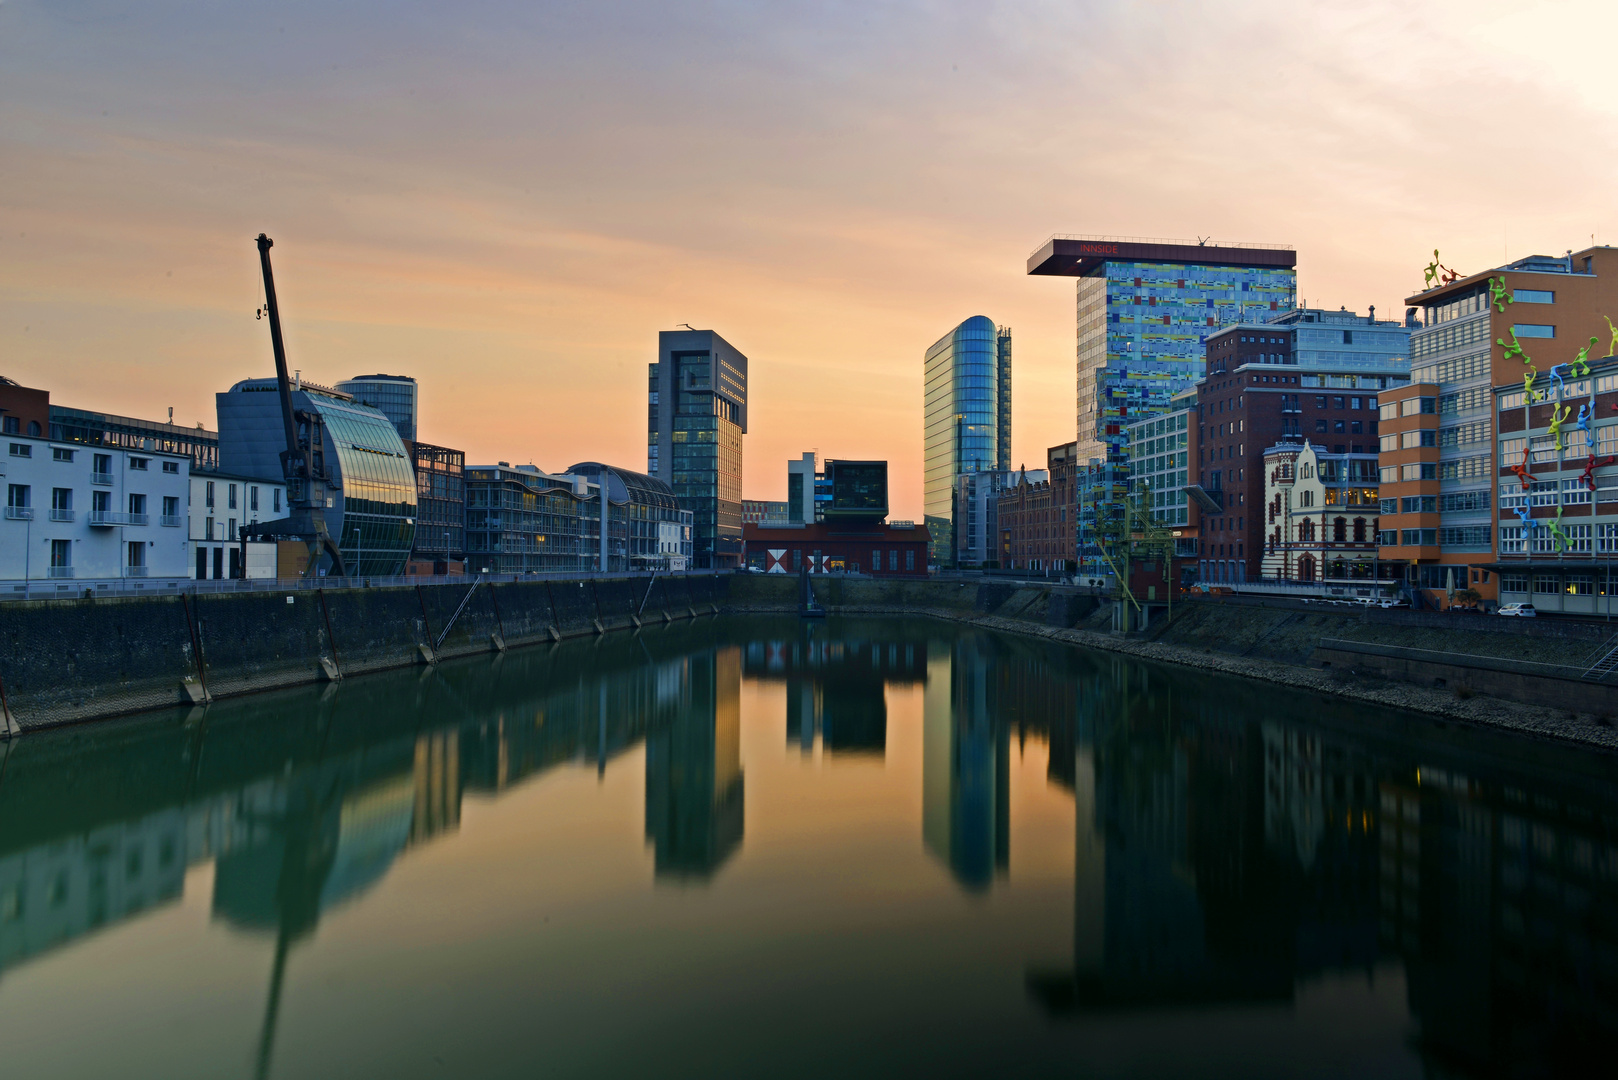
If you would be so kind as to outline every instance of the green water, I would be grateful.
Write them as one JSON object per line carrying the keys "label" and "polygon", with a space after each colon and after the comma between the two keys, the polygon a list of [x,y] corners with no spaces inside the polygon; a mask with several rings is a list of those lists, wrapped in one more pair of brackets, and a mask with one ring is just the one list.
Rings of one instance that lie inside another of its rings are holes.
{"label": "green water", "polygon": [[7,1077],[1060,1076],[1584,1076],[1618,1047],[1618,788],[1611,758],[1309,696],[925,622],[761,619],[691,623],[24,737],[0,748],[0,1074]]}

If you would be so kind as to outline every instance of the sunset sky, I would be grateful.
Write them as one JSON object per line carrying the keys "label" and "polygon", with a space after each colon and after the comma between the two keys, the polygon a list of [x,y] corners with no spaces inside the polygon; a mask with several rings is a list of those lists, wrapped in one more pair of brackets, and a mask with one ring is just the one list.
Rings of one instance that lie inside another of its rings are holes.
{"label": "sunset sky", "polygon": [[273,369],[252,236],[270,233],[292,365],[320,383],[380,370],[421,380],[422,439],[552,471],[589,458],[645,469],[645,370],[660,331],[684,322],[718,331],[750,357],[750,432],[744,447],[746,497],[783,499],[786,460],[804,451],[891,460],[894,516],[920,517],[922,352],[961,319],[982,313],[1014,329],[1014,461],[1042,465],[1045,447],[1075,437],[1073,282],[1025,276],[1025,258],[1053,232],[1286,243],[1298,249],[1301,298],[1397,316],[1435,246],[1462,273],[1517,257],[1618,240],[1613,207],[1615,114],[1607,62],[1618,28],[1614,5],[1434,3],[775,3],[127,4],[0,0],[0,372],[70,405],[214,427],[213,393]]}

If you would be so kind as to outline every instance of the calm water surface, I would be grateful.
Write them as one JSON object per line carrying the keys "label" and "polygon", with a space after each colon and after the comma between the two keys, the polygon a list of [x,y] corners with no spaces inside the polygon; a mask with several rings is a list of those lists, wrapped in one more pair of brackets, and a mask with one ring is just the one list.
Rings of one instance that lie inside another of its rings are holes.
{"label": "calm water surface", "polygon": [[755,620],[689,624],[39,735],[0,745],[0,1074],[9,1077],[303,1077],[851,1075],[1273,1076],[1546,1076],[1612,1065],[1618,1036],[1618,793],[1612,759],[1281,691],[923,622]]}

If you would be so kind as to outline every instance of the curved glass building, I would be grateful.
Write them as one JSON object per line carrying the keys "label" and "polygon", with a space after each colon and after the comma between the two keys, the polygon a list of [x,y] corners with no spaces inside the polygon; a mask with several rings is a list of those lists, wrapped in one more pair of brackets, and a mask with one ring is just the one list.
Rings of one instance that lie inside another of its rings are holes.
{"label": "curved glass building", "polygon": [[[583,477],[598,490],[605,474],[608,486],[608,571],[672,570],[688,568],[693,552],[693,513],[683,509],[671,486],[649,475],[593,461],[572,465],[566,472]],[[599,554],[599,500],[579,506],[582,532],[588,534],[582,543],[582,568],[601,569]]]}
{"label": "curved glass building", "polygon": [[924,380],[924,512],[935,556],[942,563],[955,549],[954,527],[956,478],[962,474],[1008,470],[1011,450],[1011,336],[1009,327],[1000,327],[983,315],[965,320],[926,351]]}
{"label": "curved glass building", "polygon": [[[292,393],[293,408],[321,417],[315,448],[340,489],[326,517],[352,576],[389,576],[402,574],[415,537],[416,485],[410,457],[392,421],[377,409],[361,404],[343,392],[303,382]],[[221,470],[277,482],[284,480],[280,456],[286,447],[276,379],[245,379],[217,396]]]}

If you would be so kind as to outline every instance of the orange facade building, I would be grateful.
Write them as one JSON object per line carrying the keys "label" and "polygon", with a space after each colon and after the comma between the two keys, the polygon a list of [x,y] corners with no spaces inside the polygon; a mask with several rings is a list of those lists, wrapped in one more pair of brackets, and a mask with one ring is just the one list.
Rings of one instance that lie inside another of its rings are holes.
{"label": "orange facade building", "polygon": [[[1403,564],[1405,583],[1437,606],[1445,606],[1451,589],[1474,588],[1490,603],[1532,600],[1541,610],[1603,610],[1607,562],[1616,553],[1600,550],[1594,522],[1608,493],[1618,514],[1618,464],[1591,464],[1586,439],[1597,440],[1618,420],[1583,367],[1613,369],[1601,359],[1618,350],[1618,335],[1605,316],[1618,317],[1618,249],[1602,246],[1553,257],[1528,257],[1498,268],[1442,281],[1406,300],[1421,318],[1410,342],[1411,386],[1389,389],[1379,395],[1382,517],[1378,558]],[[1517,512],[1518,497],[1538,500],[1530,510],[1530,521],[1557,520],[1558,537],[1545,525],[1525,524]],[[1536,443],[1531,462],[1523,463],[1522,446],[1529,438],[1554,444],[1561,433],[1563,448],[1546,450]],[[1552,433],[1553,406],[1567,427]],[[1588,430],[1574,431],[1581,405]],[[1579,524],[1578,534],[1568,534],[1564,526]]]}

